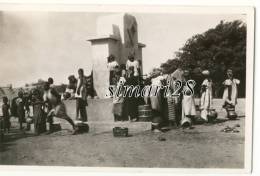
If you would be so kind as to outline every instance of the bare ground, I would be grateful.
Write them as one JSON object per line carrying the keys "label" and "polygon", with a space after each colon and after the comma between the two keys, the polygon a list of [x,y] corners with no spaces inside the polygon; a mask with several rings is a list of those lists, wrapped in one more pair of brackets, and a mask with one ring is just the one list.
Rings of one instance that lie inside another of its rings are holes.
{"label": "bare ground", "polygon": [[[245,122],[244,111],[244,100],[240,99],[237,109],[239,117],[237,120],[227,121],[224,111],[219,111],[219,105],[216,107],[219,114],[219,118],[215,124],[197,124],[194,129],[177,129],[162,133],[154,133],[150,131],[134,134],[130,137],[124,138],[117,138],[113,137],[112,132],[98,134],[90,133],[73,136],[67,131],[63,131],[48,135],[35,136],[31,134],[25,134],[13,127],[11,133],[6,136],[6,142],[0,145],[0,165],[27,165],[70,166],[86,166],[141,167],[158,167],[181,168],[243,168],[244,164],[244,126]],[[220,131],[227,126],[233,126],[237,124],[241,127],[237,127],[238,133],[228,133]],[[157,137],[163,137],[167,141],[159,141]]]}

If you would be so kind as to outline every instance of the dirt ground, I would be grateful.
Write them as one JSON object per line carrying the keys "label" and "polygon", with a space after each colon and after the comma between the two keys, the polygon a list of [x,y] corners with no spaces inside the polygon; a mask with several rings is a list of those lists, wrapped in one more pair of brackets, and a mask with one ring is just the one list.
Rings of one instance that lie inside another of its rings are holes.
{"label": "dirt ground", "polygon": [[[213,124],[196,124],[194,129],[176,129],[163,133],[156,133],[149,131],[142,132],[125,138],[117,138],[113,137],[112,132],[103,133],[99,134],[89,133],[73,136],[67,131],[58,132],[48,135],[35,136],[21,132],[13,125],[11,133],[6,136],[6,142],[0,145],[0,165],[27,165],[70,166],[86,166],[141,167],[158,167],[181,168],[243,168],[244,164],[244,126],[245,122],[244,109],[244,99],[240,99],[237,108],[237,112],[239,116],[238,120],[228,121],[225,117],[225,112],[216,108],[219,114],[217,121]],[[236,133],[228,133],[220,131],[227,126],[231,127],[238,124],[240,127],[235,128],[240,131]],[[158,140],[159,136],[165,138],[165,141]]]}

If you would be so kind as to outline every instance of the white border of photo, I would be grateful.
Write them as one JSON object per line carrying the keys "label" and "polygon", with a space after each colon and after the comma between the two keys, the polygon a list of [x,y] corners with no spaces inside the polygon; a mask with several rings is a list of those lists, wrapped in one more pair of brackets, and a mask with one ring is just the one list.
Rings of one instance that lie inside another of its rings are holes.
{"label": "white border of photo", "polygon": [[[63,175],[82,175],[87,173],[89,175],[126,175],[147,175],[156,175],[187,174],[221,174],[245,174],[251,172],[252,160],[252,133],[253,111],[254,83],[253,85],[254,73],[254,9],[252,5],[248,4],[244,1],[241,1],[241,4],[234,0],[231,4],[224,4],[229,2],[226,0],[214,1],[219,7],[204,3],[208,1],[200,1],[194,4],[191,0],[187,3],[180,1],[174,4],[175,1],[165,1],[168,3],[157,1],[150,1],[146,0],[136,1],[138,0],[130,1],[72,1],[43,0],[31,1],[26,0],[21,4],[14,4],[19,1],[0,1],[0,10],[2,11],[6,10],[13,11],[25,11],[29,10],[40,11],[60,11],[69,12],[73,11],[100,12],[126,12],[157,13],[185,13],[214,14],[218,13],[233,14],[235,13],[247,15],[247,55],[246,100],[246,108],[245,115],[246,113],[245,134],[245,150],[244,157],[245,165],[244,169],[193,169],[185,168],[181,169],[173,168],[119,168],[97,167],[62,167],[52,166],[48,167],[38,166],[0,166],[1,175],[10,175],[10,170],[13,175],[21,175],[21,172],[29,172],[23,174],[30,175],[44,175],[48,174]],[[111,5],[113,4],[130,4],[130,6],[122,5]],[[76,5],[79,4],[87,4],[93,4],[91,5]],[[167,4],[172,4],[177,6],[165,5]],[[136,5],[138,4],[149,4],[147,5]],[[205,5],[209,7],[203,7],[202,5]],[[238,5],[247,5],[245,6],[236,6]],[[5,4],[5,2],[9,2],[9,4]],[[201,5],[201,7],[193,5]],[[154,5],[159,3],[161,5]],[[99,5],[92,5],[94,4],[101,4]],[[186,5],[184,6],[178,6],[179,5]],[[105,3],[110,5],[104,5]]]}

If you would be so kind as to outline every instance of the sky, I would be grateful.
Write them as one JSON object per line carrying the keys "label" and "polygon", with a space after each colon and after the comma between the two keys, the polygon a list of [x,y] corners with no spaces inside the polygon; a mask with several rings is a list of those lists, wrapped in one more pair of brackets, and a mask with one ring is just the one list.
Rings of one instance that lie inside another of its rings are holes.
{"label": "sky", "polygon": [[[0,13],[0,86],[11,84],[16,87],[23,86],[27,83],[35,82],[39,79],[45,80],[49,77],[53,77],[56,84],[67,83],[67,76],[77,73],[77,68],[82,67],[89,73],[91,69],[91,61],[92,55],[90,42],[86,41],[96,34],[96,23],[99,17],[110,14],[108,13],[65,12],[23,12],[5,11]],[[210,28],[214,28],[221,20],[230,21],[238,19],[245,22],[245,16],[238,14],[213,14],[209,15],[201,14],[154,14],[130,13],[136,17],[138,28],[138,40],[147,46],[143,50],[143,69],[144,73],[148,73],[152,68],[157,67],[166,60],[174,58],[174,53],[185,44],[186,40],[196,34],[205,32]]]}

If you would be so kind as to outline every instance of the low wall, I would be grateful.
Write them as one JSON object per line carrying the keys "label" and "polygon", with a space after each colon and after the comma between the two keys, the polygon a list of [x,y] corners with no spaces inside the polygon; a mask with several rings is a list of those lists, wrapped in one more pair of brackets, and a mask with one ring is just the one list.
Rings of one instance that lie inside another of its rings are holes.
{"label": "low wall", "polygon": [[[88,121],[92,122],[114,122],[114,117],[112,112],[113,102],[112,104],[112,99],[88,99],[88,106],[85,108],[87,109]],[[76,120],[76,100],[65,100],[64,102],[66,106],[68,115],[74,120]]]}

